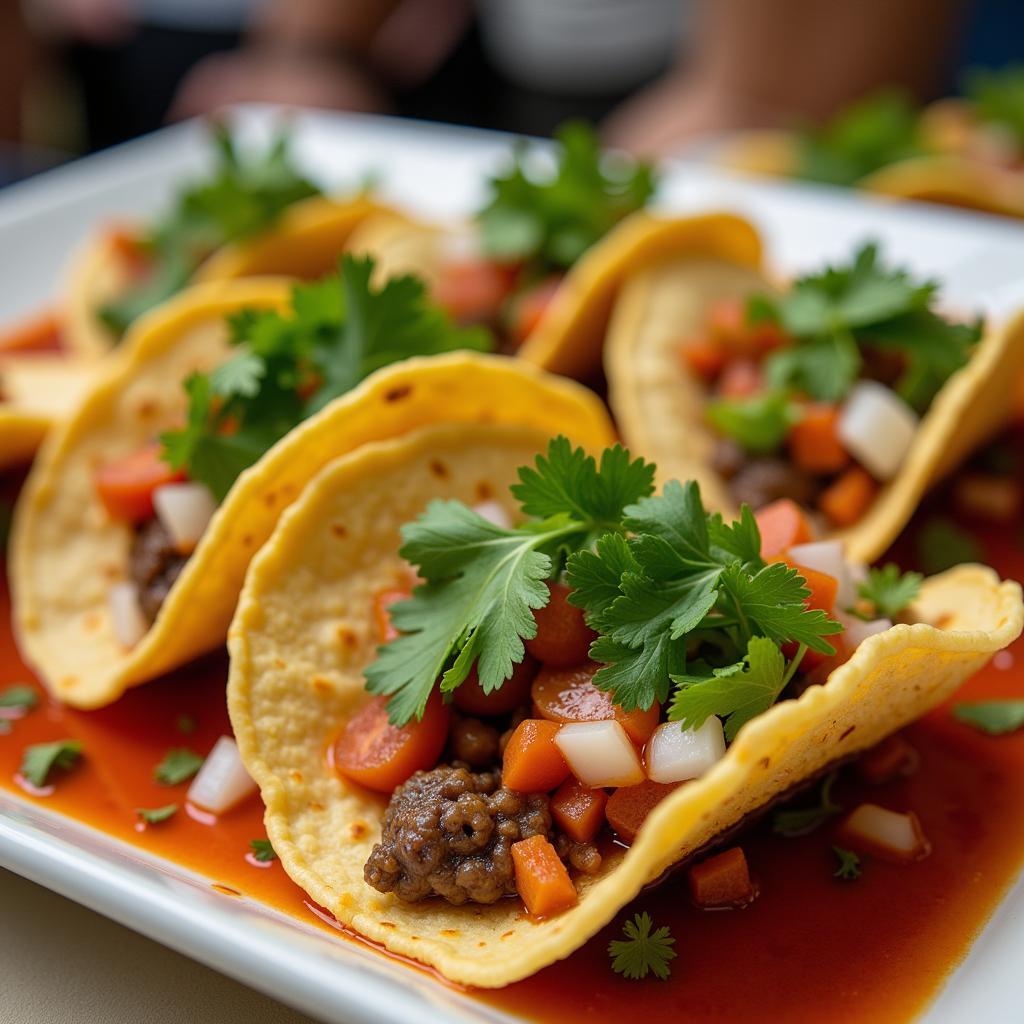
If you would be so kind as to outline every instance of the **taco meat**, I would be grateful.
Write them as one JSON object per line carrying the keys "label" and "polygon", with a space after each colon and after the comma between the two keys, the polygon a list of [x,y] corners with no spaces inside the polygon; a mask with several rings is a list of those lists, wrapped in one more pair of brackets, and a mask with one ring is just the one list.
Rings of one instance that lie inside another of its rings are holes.
{"label": "taco meat", "polygon": [[150,624],[154,621],[171,588],[188,560],[188,556],[181,553],[174,544],[168,532],[159,519],[152,518],[139,525],[134,534],[129,556],[129,567],[130,577],[137,587],[140,608]]}

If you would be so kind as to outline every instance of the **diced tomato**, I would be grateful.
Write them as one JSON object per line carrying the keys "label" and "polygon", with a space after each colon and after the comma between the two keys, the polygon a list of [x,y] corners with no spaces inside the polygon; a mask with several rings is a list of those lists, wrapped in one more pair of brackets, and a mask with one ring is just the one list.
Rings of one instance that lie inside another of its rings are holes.
{"label": "diced tomato", "polygon": [[813,538],[813,531],[809,520],[798,504],[790,499],[783,498],[773,502],[754,512],[761,536],[761,555],[765,560],[781,555],[795,545],[810,542]]}
{"label": "diced tomato", "polygon": [[696,904],[703,908],[741,907],[749,904],[756,896],[756,890],[751,879],[745,855],[740,847],[733,847],[695,865],[688,870],[687,875],[691,896]]}
{"label": "diced tomato", "polygon": [[544,608],[534,611],[534,618],[537,624],[537,636],[524,642],[530,654],[544,664],[553,667],[568,667],[577,665],[587,660],[590,645],[598,635],[585,624],[583,611],[567,602],[571,589],[558,582],[549,582],[550,600]]}
{"label": "diced tomato", "polygon": [[500,688],[488,694],[484,693],[475,667],[464,682],[457,687],[453,693],[453,701],[460,710],[468,714],[480,716],[490,716],[508,714],[529,701],[531,683],[538,670],[537,662],[527,653],[523,661],[514,666],[512,676],[504,682]]}
{"label": "diced tomato", "polygon": [[517,268],[485,260],[466,260],[447,263],[433,289],[433,299],[459,323],[472,323],[494,319],[510,292],[514,284]]}
{"label": "diced tomato", "polygon": [[742,351],[742,338],[747,332],[745,303],[740,298],[724,298],[715,301],[709,306],[706,317],[708,335],[723,348],[736,352]]}
{"label": "diced tomato", "polygon": [[111,249],[120,262],[127,268],[132,276],[137,276],[146,270],[151,262],[150,256],[142,241],[138,231],[124,226],[114,226],[107,231],[107,239]]}
{"label": "diced tomato", "polygon": [[161,457],[162,447],[158,442],[146,446],[116,461],[100,467],[94,474],[94,485],[99,498],[112,518],[132,522],[140,522],[154,517],[153,494],[159,487],[186,479],[185,472],[171,468]]}
{"label": "diced tomato", "polygon": [[791,429],[788,436],[788,447],[793,463],[799,468],[808,472],[825,474],[838,472],[850,462],[850,456],[840,440],[838,431],[839,409],[835,405],[823,403],[811,403],[803,407],[801,418]]}
{"label": "diced tomato", "polygon": [[838,587],[838,580],[832,576],[800,565],[783,556],[768,560],[783,562],[797,570],[804,579],[807,588],[810,592],[810,596],[804,601],[809,609],[820,609],[830,614],[834,608]]}
{"label": "diced tomato", "polygon": [[590,721],[618,720],[635,744],[643,745],[659,723],[660,706],[656,703],[646,711],[637,709],[627,712],[613,702],[609,693],[599,689],[593,684],[593,677],[601,666],[589,661],[581,665],[566,669],[542,668],[533,682],[531,690],[535,713],[548,720],[559,723]]}
{"label": "diced tomato", "polygon": [[509,322],[509,336],[517,349],[535,330],[546,313],[561,286],[563,278],[561,275],[553,275],[516,296],[513,302]]}
{"label": "diced tomato", "polygon": [[727,362],[727,354],[722,346],[707,336],[696,336],[681,342],[680,353],[684,367],[709,384],[717,378]]}
{"label": "diced tomato", "polygon": [[840,527],[852,526],[862,519],[877,494],[878,486],[872,477],[862,468],[856,465],[850,467],[817,498],[819,507],[833,525]]}
{"label": "diced tomato", "polygon": [[387,698],[375,697],[350,719],[333,747],[333,763],[337,770],[347,778],[370,789],[382,792],[391,792],[419,770],[431,768],[435,765],[447,739],[450,712],[436,691],[429,699],[422,720],[413,720],[399,728],[389,722],[387,714]]}
{"label": "diced tomato", "polygon": [[20,323],[0,336],[0,353],[15,352],[60,352],[62,338],[60,318],[53,312],[47,312]]}
{"label": "diced tomato", "polygon": [[586,787],[574,777],[570,776],[557,790],[550,801],[550,809],[554,821],[561,831],[577,842],[590,842],[596,836],[604,821],[605,809],[608,797],[604,790]]}
{"label": "diced tomato", "polygon": [[617,788],[610,796],[605,810],[608,823],[622,841],[631,845],[649,815],[656,806],[683,783],[659,783],[647,780],[637,785]]}
{"label": "diced tomato", "polygon": [[546,792],[556,789],[568,776],[570,770],[554,739],[560,729],[558,725],[547,720],[526,719],[516,727],[506,746],[503,761],[502,782],[510,789],[523,793]]}
{"label": "diced tomato", "polygon": [[726,364],[718,380],[717,391],[721,397],[736,399],[749,397],[758,393],[763,389],[763,378],[760,367],[755,361],[744,358],[732,359]]}
{"label": "diced tomato", "polygon": [[920,761],[918,751],[899,733],[895,733],[860,755],[857,765],[858,771],[862,778],[870,784],[879,785],[912,775],[916,770]]}
{"label": "diced tomato", "polygon": [[407,599],[411,596],[411,589],[395,587],[383,590],[375,594],[373,602],[373,611],[378,641],[381,644],[389,643],[398,637],[399,633],[391,622],[390,607],[394,604]]}
{"label": "diced tomato", "polygon": [[514,867],[516,887],[529,913],[536,917],[546,917],[568,908],[577,902],[577,894],[567,870],[550,841],[541,835],[536,835],[514,843],[510,847]]}

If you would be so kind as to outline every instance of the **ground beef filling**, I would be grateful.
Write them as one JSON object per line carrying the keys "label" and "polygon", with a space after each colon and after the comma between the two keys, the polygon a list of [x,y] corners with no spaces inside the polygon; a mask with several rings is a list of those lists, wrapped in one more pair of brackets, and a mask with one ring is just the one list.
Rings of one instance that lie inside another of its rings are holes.
{"label": "ground beef filling", "polygon": [[150,624],[154,621],[169,591],[185,564],[188,556],[181,554],[172,543],[170,536],[155,517],[138,527],[130,549],[129,566],[131,578],[137,586],[141,610]]}
{"label": "ground beef filling", "polygon": [[728,483],[734,499],[738,504],[746,504],[756,510],[780,498],[788,498],[802,505],[811,505],[823,488],[822,480],[799,469],[785,459],[771,456],[765,457],[750,456],[730,438],[719,438],[716,443],[712,456],[712,466]]}
{"label": "ground beef filling", "polygon": [[391,893],[410,903],[435,894],[456,905],[471,902],[489,904],[516,893],[511,844],[535,835],[551,837],[551,818],[546,794],[521,794],[502,787],[499,771],[475,773],[461,766],[441,766],[430,771],[419,771],[394,792],[384,815],[381,840],[375,846],[364,868],[365,881],[380,892]]}

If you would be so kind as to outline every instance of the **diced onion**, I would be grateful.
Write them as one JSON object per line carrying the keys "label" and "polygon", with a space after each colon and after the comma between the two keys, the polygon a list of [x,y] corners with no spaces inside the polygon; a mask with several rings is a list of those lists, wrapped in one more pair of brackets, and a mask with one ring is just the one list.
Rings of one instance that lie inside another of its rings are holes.
{"label": "diced onion", "polygon": [[787,553],[788,559],[797,566],[802,566],[825,574],[837,580],[838,586],[835,604],[837,608],[848,608],[856,602],[857,596],[852,571],[845,557],[844,544],[839,541],[823,541],[792,546]]}
{"label": "diced onion", "polygon": [[563,724],[555,738],[555,742],[576,778],[585,785],[592,788],[633,786],[645,780],[645,775],[635,748],[620,724],[612,720]]}
{"label": "diced onion", "polygon": [[256,791],[257,787],[247,772],[241,759],[236,742],[231,737],[221,736],[216,743],[189,787],[187,798],[191,803],[216,814],[221,814],[229,810]]}
{"label": "diced onion", "polygon": [[919,820],[913,812],[905,813],[896,812],[872,803],[865,803],[858,806],[845,820],[838,831],[842,841],[882,859],[903,863],[921,859],[930,853],[930,845],[921,828]]}
{"label": "diced onion", "polygon": [[108,599],[112,622],[113,631],[118,642],[126,648],[133,648],[142,638],[148,630],[148,625],[142,612],[137,584],[130,581],[124,581],[110,586],[108,593]]}
{"label": "diced onion", "polygon": [[664,783],[679,782],[698,778],[724,756],[726,748],[722,723],[717,717],[711,716],[698,729],[683,729],[678,722],[666,722],[658,726],[647,743],[645,755],[648,777],[655,782]]}
{"label": "diced onion", "polygon": [[189,552],[197,545],[217,507],[216,500],[207,488],[201,484],[187,482],[163,485],[154,491],[153,504],[158,518],[170,537],[173,544],[180,552]]}
{"label": "diced onion", "polygon": [[511,518],[504,507],[495,501],[484,501],[474,506],[473,509],[476,513],[494,525],[504,529],[511,528],[512,524]]}
{"label": "diced onion", "polygon": [[887,481],[896,475],[911,445],[918,426],[918,418],[912,409],[892,390],[875,381],[865,380],[855,384],[842,408],[838,424],[838,434],[845,448],[878,480]]}
{"label": "diced onion", "polygon": [[865,621],[852,615],[848,615],[837,610],[832,615],[844,625],[843,639],[846,646],[851,652],[855,649],[867,638],[892,628],[893,624],[891,620],[887,618]]}

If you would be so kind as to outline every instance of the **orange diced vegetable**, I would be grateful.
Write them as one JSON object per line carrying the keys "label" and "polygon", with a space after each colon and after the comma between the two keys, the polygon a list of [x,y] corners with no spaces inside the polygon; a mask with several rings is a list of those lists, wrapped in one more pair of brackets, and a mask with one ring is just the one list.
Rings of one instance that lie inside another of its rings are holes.
{"label": "orange diced vegetable", "polygon": [[108,230],[107,239],[111,249],[118,259],[129,268],[132,273],[139,273],[151,262],[149,254],[142,243],[139,232],[128,227],[116,226]]}
{"label": "orange diced vegetable", "polygon": [[717,391],[720,396],[726,398],[744,398],[752,396],[762,390],[763,382],[761,370],[757,363],[749,359],[740,358],[730,361],[723,370],[718,381]]}
{"label": "orange diced vegetable", "polygon": [[61,347],[61,325],[59,316],[53,312],[46,312],[19,323],[0,336],[0,353],[31,351],[59,351]]}
{"label": "orange diced vegetable", "polygon": [[819,496],[818,503],[821,510],[834,526],[841,527],[852,526],[862,518],[870,506],[876,495],[878,487],[873,478],[860,466],[851,466]]}
{"label": "orange diced vegetable", "polygon": [[761,536],[761,556],[767,560],[781,555],[793,546],[813,541],[813,533],[810,522],[800,506],[790,499],[784,498],[773,502],[756,511],[755,516]]}
{"label": "orange diced vegetable", "polygon": [[517,349],[539,325],[555,297],[562,283],[562,275],[552,275],[533,287],[523,292],[514,300],[509,329],[510,336]]}
{"label": "orange diced vegetable", "polygon": [[548,603],[542,608],[534,610],[533,616],[537,626],[536,636],[525,641],[526,650],[545,665],[562,668],[578,665],[587,661],[590,644],[597,639],[597,634],[586,625],[583,610],[569,603],[570,588],[558,582],[547,582],[550,595]]}
{"label": "orange diced vegetable", "polygon": [[537,663],[527,652],[522,662],[514,665],[512,674],[499,688],[488,693],[484,692],[475,667],[453,693],[453,701],[460,710],[474,716],[496,716],[510,713],[529,701],[531,684],[537,672]]}
{"label": "orange diced vegetable", "polygon": [[450,262],[445,265],[433,289],[433,298],[452,318],[461,323],[470,323],[494,318],[514,284],[514,271],[503,265],[484,260],[463,260]]}
{"label": "orange diced vegetable", "polygon": [[806,587],[810,591],[810,595],[805,601],[806,606],[811,609],[819,609],[829,613],[834,609],[838,588],[838,580],[834,577],[818,571],[790,562],[804,579]]}
{"label": "orange diced vegetable", "polygon": [[704,908],[741,907],[751,903],[756,896],[756,890],[751,879],[743,850],[739,847],[733,847],[690,868],[687,873],[691,897],[697,905]]}
{"label": "orange diced vegetable", "polygon": [[647,817],[655,806],[683,783],[659,783],[647,780],[634,786],[617,788],[610,796],[605,811],[608,823],[622,841],[631,844],[635,839]]}
{"label": "orange diced vegetable", "polygon": [[901,813],[870,803],[862,803],[844,820],[837,833],[837,838],[841,844],[893,863],[907,863],[922,859],[930,854],[931,846],[923,832],[919,819],[913,812]]}
{"label": "orange diced vegetable", "polygon": [[407,599],[412,595],[409,589],[396,587],[383,590],[374,595],[373,611],[378,641],[381,644],[389,643],[398,637],[399,633],[392,623],[390,612],[391,605]]}
{"label": "orange diced vegetable", "polygon": [[158,443],[148,445],[116,461],[102,466],[94,474],[94,484],[97,494],[110,516],[116,519],[132,522],[144,521],[154,517],[153,494],[159,487],[186,479],[183,471],[173,469],[161,458],[162,446]]}
{"label": "orange diced vegetable", "polygon": [[517,726],[506,746],[503,761],[502,782],[510,789],[523,793],[546,792],[556,789],[568,776],[571,771],[554,741],[560,726],[553,722],[535,719],[526,719]]}
{"label": "orange diced vegetable", "polygon": [[864,780],[872,784],[883,784],[912,775],[918,766],[920,758],[916,749],[900,734],[896,733],[888,737],[880,743],[861,754],[857,765],[859,773]]}
{"label": "orange diced vegetable", "polygon": [[530,914],[536,917],[546,917],[568,908],[577,902],[577,894],[567,870],[552,844],[542,835],[534,835],[527,839],[513,843],[510,849],[514,867],[516,887]]}
{"label": "orange diced vegetable", "polygon": [[723,298],[712,303],[708,310],[706,320],[709,337],[721,347],[739,352],[743,351],[742,341],[747,332],[745,304],[742,300],[734,298]]}
{"label": "orange diced vegetable", "polygon": [[707,336],[696,336],[683,342],[679,350],[684,366],[697,376],[707,383],[713,382],[722,371],[727,361],[727,354],[721,344]]}
{"label": "orange diced vegetable", "polygon": [[801,418],[791,429],[788,436],[788,446],[792,460],[797,467],[812,473],[834,473],[844,468],[850,460],[850,456],[841,442],[838,433],[839,409],[834,404],[812,403],[803,408]]}
{"label": "orange diced vegetable", "polygon": [[577,842],[590,842],[597,834],[603,824],[608,795],[601,789],[590,789],[573,777],[569,777],[559,788],[551,799],[550,808],[554,821],[564,833]]}

